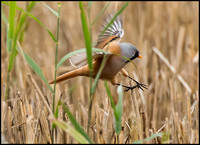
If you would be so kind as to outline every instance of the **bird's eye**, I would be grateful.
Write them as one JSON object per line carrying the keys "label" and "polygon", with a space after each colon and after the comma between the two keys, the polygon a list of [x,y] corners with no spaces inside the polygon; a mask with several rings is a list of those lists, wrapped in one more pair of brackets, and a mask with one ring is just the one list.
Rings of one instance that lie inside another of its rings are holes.
{"label": "bird's eye", "polygon": [[139,56],[139,52],[137,50],[134,55],[135,57]]}

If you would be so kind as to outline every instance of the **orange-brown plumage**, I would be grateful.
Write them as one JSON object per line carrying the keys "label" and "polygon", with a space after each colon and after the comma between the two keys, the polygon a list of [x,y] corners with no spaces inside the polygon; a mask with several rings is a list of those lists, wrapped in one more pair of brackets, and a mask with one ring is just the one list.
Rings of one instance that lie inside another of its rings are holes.
{"label": "orange-brown plumage", "polygon": [[[139,83],[130,77],[126,71],[123,68],[129,61],[120,56],[123,56],[129,59],[133,60],[136,58],[142,58],[137,48],[131,44],[129,43],[120,43],[120,41],[124,33],[123,29],[122,28],[122,23],[120,19],[118,19],[114,21],[114,22],[105,32],[105,34],[99,36],[99,38],[95,47],[107,51],[106,55],[106,62],[102,71],[100,75],[100,79],[106,80],[110,81],[113,85],[119,85],[116,80],[116,76],[120,71],[126,77],[128,77],[137,82],[137,86],[130,87],[123,85],[122,86],[127,88],[127,90],[136,88],[137,87],[141,89],[141,87],[145,88],[145,85]],[[70,63],[74,66],[77,66],[81,68],[79,68],[66,73],[56,78],[56,83],[57,83],[79,76],[85,76],[90,77],[91,73],[87,63],[87,57],[86,53],[82,53],[82,54],[74,56],[70,59]],[[93,53],[93,68],[92,77],[95,78],[98,72],[102,62],[105,54],[101,53]],[[112,17],[111,18],[111,15],[108,21],[108,18],[107,21],[106,19],[107,25]],[[54,83],[54,79],[48,83],[52,84]]]}
{"label": "orange-brown plumage", "polygon": [[[56,83],[59,83],[65,80],[69,80],[67,79],[73,78],[79,76],[89,76],[89,70],[88,65],[85,66],[78,69],[73,70],[62,75],[56,78]],[[54,80],[53,80],[49,82],[49,84],[53,84],[54,82]]]}
{"label": "orange-brown plumage", "polygon": [[[118,59],[120,59],[121,58],[119,56],[115,55],[110,55],[106,63],[106,65],[102,71],[101,76],[100,74],[100,79],[112,80],[120,70],[118,70],[115,66],[111,65],[115,62],[112,61],[115,61],[116,57],[119,57]],[[86,65],[80,68],[66,73],[56,78],[56,83],[62,82],[62,81],[79,76],[90,76],[90,71],[88,65]],[[95,78],[101,65],[103,59],[102,55],[101,57],[97,57],[93,62],[93,66],[94,66],[93,70],[92,77]],[[114,42],[110,43],[102,49],[108,49],[108,52],[116,53],[118,54],[122,53],[119,51],[121,51],[119,47],[118,43]],[[49,82],[49,84],[53,84],[54,82],[54,80],[53,80]],[[111,72],[110,73],[110,69],[115,70]]]}
{"label": "orange-brown plumage", "polygon": [[102,49],[110,42],[117,40],[119,40],[120,37],[115,35],[113,36],[112,36],[104,38],[99,39],[96,45],[94,46],[97,48]]}

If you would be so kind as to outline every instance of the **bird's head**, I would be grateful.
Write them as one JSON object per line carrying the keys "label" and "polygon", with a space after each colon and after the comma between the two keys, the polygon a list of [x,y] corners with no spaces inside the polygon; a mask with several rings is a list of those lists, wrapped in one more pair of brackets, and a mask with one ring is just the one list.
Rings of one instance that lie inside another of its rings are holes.
{"label": "bird's head", "polygon": [[[120,43],[120,45],[121,51],[123,56],[131,60],[134,60],[136,58],[141,58],[142,60],[142,56],[140,54],[139,50],[133,45],[129,43]],[[125,63],[128,63],[129,61],[130,60],[126,60],[125,58]]]}

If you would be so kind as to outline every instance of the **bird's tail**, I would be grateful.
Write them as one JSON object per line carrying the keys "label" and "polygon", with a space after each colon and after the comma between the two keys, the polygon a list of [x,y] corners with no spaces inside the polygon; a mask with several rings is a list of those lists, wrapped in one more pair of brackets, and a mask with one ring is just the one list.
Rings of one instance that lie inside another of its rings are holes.
{"label": "bird's tail", "polygon": [[[84,67],[71,71],[64,74],[56,78],[56,83],[59,83],[63,81],[67,80],[71,78],[73,78],[77,76],[89,76],[89,70],[87,66],[85,67]],[[53,80],[49,82],[49,84],[53,84],[54,82],[54,80]]]}

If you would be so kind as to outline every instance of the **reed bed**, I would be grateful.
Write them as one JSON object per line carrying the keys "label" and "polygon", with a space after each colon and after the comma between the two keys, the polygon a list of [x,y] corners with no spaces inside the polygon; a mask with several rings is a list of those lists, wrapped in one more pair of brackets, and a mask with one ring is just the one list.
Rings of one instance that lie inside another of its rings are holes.
{"label": "reed bed", "polygon": [[[123,18],[123,26],[125,34],[120,42],[128,42],[134,44],[139,50],[144,59],[134,61],[135,65],[130,63],[125,68],[132,77],[142,83],[147,84],[148,90],[143,91],[137,89],[123,93],[122,110],[123,110],[119,135],[116,134],[115,125],[115,120],[113,107],[105,86],[105,82],[101,80],[98,81],[94,96],[92,108],[90,125],[88,126],[90,99],[90,85],[91,81],[89,77],[79,77],[71,79],[55,86],[55,103],[53,99],[53,94],[45,83],[33,70],[27,62],[25,57],[19,52],[14,59],[13,67],[10,73],[9,98],[6,100],[6,91],[9,60],[9,56],[7,48],[7,27],[2,16],[1,25],[1,136],[2,134],[1,143],[80,143],[80,139],[76,135],[77,127],[73,131],[74,125],[62,105],[57,105],[60,100],[66,105],[73,116],[93,143],[192,143],[199,144],[199,27],[199,2],[129,2],[128,5],[121,14]],[[86,47],[83,32],[79,4],[78,2],[61,2],[59,26],[59,33],[57,33],[57,17],[44,4],[37,2],[29,12],[45,25],[46,28],[51,31],[53,35],[59,34],[58,43],[54,41],[46,30],[32,18],[27,16],[26,23],[23,27],[23,39],[19,40],[16,45],[33,59],[40,68],[45,78],[49,81],[55,78],[55,65],[56,45],[58,44],[57,59],[57,63],[65,55],[75,50]],[[100,28],[104,18],[110,13],[117,12],[126,2],[92,2],[88,11],[88,2],[83,2],[87,20],[93,21],[104,7],[108,4],[106,9],[90,28],[93,47],[97,40]],[[61,65],[57,71],[57,76],[73,69],[68,60]],[[57,124],[52,130],[52,121],[63,121],[70,127],[65,130]],[[112,86],[109,82],[107,84],[112,96],[118,98],[117,87]],[[118,81],[129,85],[134,85],[134,83],[119,74]],[[5,4],[1,4],[4,15],[8,20],[9,17],[9,6]],[[58,12],[58,2],[45,2],[49,7]],[[25,10],[27,5],[27,2],[16,2],[17,6]],[[16,18],[20,16],[22,12],[16,10]],[[53,114],[57,111],[57,119]],[[163,133],[153,137],[152,135]],[[53,112],[53,101],[55,104]],[[68,130],[76,132],[73,134]]]}

